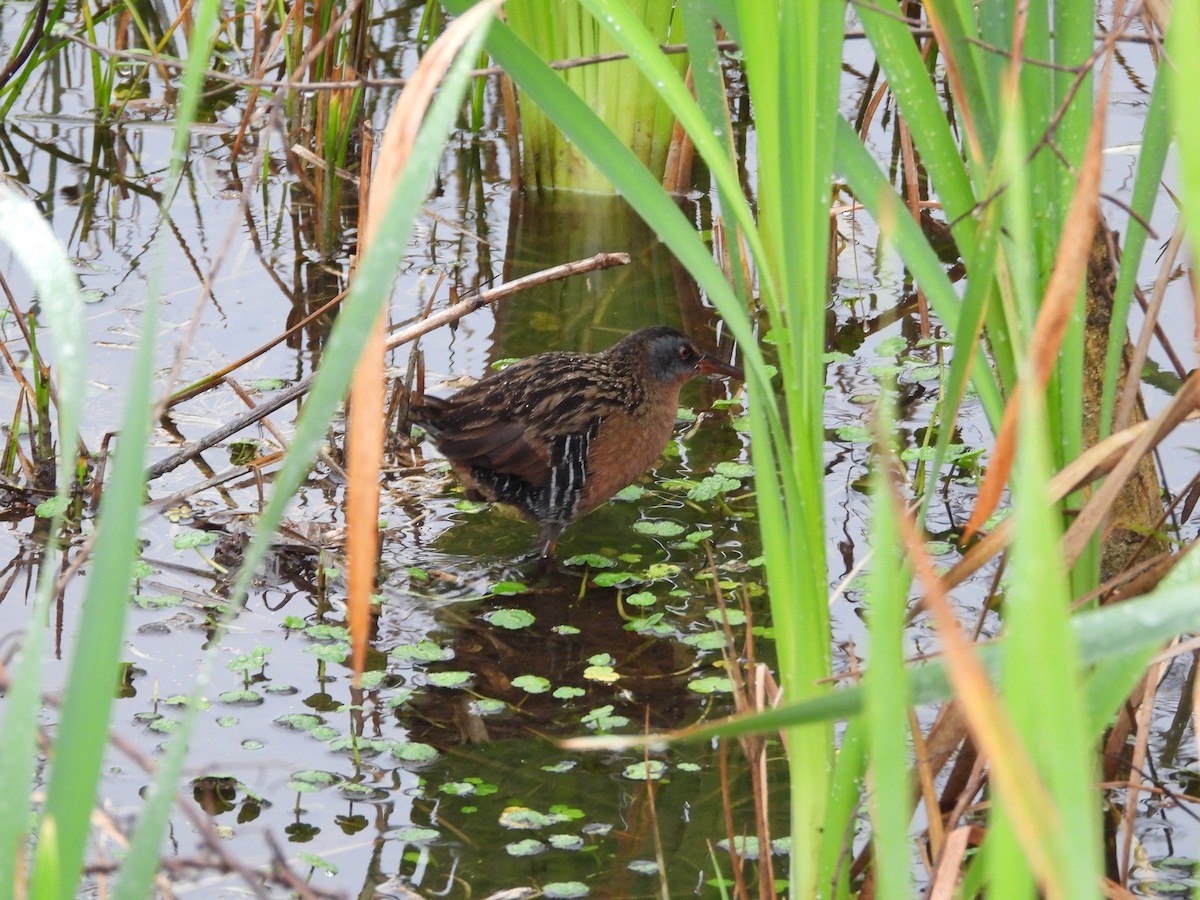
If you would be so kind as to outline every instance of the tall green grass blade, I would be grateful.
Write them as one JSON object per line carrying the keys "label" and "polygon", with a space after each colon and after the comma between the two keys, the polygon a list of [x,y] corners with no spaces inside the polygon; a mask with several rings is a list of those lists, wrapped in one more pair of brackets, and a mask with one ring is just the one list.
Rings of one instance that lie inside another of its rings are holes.
{"label": "tall green grass blade", "polygon": [[[36,286],[53,348],[58,390],[59,455],[56,468],[58,509],[49,526],[47,544],[40,568],[37,589],[22,644],[22,655],[14,668],[12,681],[6,697],[0,753],[0,895],[11,896],[17,886],[18,856],[23,855],[32,823],[30,794],[38,753],[36,734],[41,705],[42,675],[48,614],[59,570],[54,563],[67,502],[73,487],[78,430],[83,401],[85,366],[84,303],[72,264],[66,252],[35,206],[0,183],[0,239],[11,247]],[[83,813],[85,824],[90,812],[90,803]]]}
{"label": "tall green grass blade", "polygon": [[[908,829],[912,814],[912,789],[908,779],[910,751],[906,737],[910,702],[903,658],[903,632],[910,575],[905,565],[896,522],[902,514],[891,477],[893,446],[879,446],[872,470],[871,491],[874,510],[871,523],[872,554],[867,584],[870,640],[869,662],[863,679],[865,725],[869,737],[870,783],[868,792],[877,896],[882,900],[907,900],[912,895],[911,862]],[[890,441],[895,432],[890,406],[894,392],[891,384],[886,385],[877,408],[877,434]]]}
{"label": "tall green grass blade", "polygon": [[[90,572],[72,666],[62,706],[55,753],[44,816],[56,823],[60,851],[54,873],[39,867],[34,873],[33,889],[42,891],[45,878],[58,878],[60,898],[73,897],[80,873],[108,732],[108,724],[118,678],[118,666],[126,607],[138,543],[138,526],[144,489],[144,458],[149,436],[157,331],[157,302],[161,273],[161,254],[149,280],[137,358],[131,376],[112,476],[101,500],[94,551],[98,563]],[[160,211],[165,217],[178,186],[201,89],[204,65],[214,41],[218,2],[206,0],[198,8],[192,34],[191,62],[184,72],[167,186]],[[142,883],[140,897],[148,893],[148,879]]]}
{"label": "tall green grass blade", "polygon": [[[829,215],[844,24],[844,6],[829,0],[811,6],[781,1],[765,14],[761,3],[744,0],[737,5],[748,82],[756,113],[759,221],[770,276],[778,287],[778,302],[769,306],[783,378],[791,454],[780,453],[780,478],[785,504],[762,521],[773,622],[776,629],[781,684],[789,696],[798,699],[820,695],[831,665],[829,608],[824,600],[826,582],[823,499],[824,322],[828,289]],[[832,760],[832,730],[824,726],[788,729],[792,834],[791,891],[797,896],[814,896],[820,889],[820,869]],[[755,483],[760,496],[773,485],[759,471]]]}
{"label": "tall green grass blade", "polygon": [[[449,69],[438,94],[428,110],[394,195],[389,201],[377,235],[365,256],[324,350],[321,368],[302,410],[288,454],[274,482],[274,489],[262,514],[231,593],[232,604],[240,603],[268,548],[283,513],[307,473],[325,437],[329,423],[346,392],[365,338],[376,320],[390,288],[420,206],[424,202],[447,137],[456,118],[469,81],[471,63],[480,50],[488,30],[484,26],[472,34]],[[197,710],[209,684],[218,641],[212,641],[210,650],[200,661],[196,683],[160,767],[160,776],[147,803],[133,842],[146,852],[157,848],[181,772]],[[129,876],[119,886],[122,897],[138,897],[147,876],[147,862],[154,857],[147,854],[131,865]]]}
{"label": "tall green grass blade", "polygon": [[[1113,290],[1112,320],[1115,324],[1128,322],[1131,302],[1145,245],[1149,235],[1142,222],[1150,222],[1157,197],[1172,133],[1170,125],[1172,77],[1165,73],[1155,79],[1143,129],[1130,206],[1136,216],[1129,216],[1117,282]],[[1099,439],[1111,434],[1115,402],[1120,386],[1118,379],[1127,333],[1124,327],[1112,327],[1110,333],[1105,365],[1105,379],[1099,419]],[[1139,377],[1139,373],[1129,373],[1130,378]]]}
{"label": "tall green grass blade", "polygon": [[825,894],[830,900],[848,900],[852,886],[851,871],[852,855],[845,850],[851,842],[856,825],[866,776],[867,756],[867,734],[860,719],[848,723],[842,735],[831,776],[824,834],[830,836],[822,843],[819,869],[821,885],[832,885],[832,890]]}
{"label": "tall green grass blade", "polygon": [[[1068,575],[1059,554],[1045,552],[1061,539],[1061,524],[1045,489],[1052,471],[1050,442],[1045,411],[1037,391],[1023,391],[1019,443],[1012,480],[1015,534],[1011,557],[1011,577],[1004,604],[1005,644],[1001,689],[1006,703],[1051,796],[1055,808],[1045,812],[1056,817],[1060,825],[1050,833],[1062,844],[1052,849],[1067,897],[1092,898],[1103,871],[1099,857],[1098,799],[1093,791],[1092,744],[1076,642],[1071,627]],[[996,870],[1014,863],[998,853]],[[996,805],[1002,806],[1005,798],[999,794]]]}

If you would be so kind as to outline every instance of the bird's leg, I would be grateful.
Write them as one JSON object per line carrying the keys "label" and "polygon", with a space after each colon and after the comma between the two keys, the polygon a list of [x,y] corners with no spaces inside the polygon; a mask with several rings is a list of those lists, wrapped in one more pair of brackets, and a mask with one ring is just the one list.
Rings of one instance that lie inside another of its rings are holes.
{"label": "bird's leg", "polygon": [[538,540],[542,561],[553,561],[557,539],[564,528],[556,523],[547,523],[540,526]]}

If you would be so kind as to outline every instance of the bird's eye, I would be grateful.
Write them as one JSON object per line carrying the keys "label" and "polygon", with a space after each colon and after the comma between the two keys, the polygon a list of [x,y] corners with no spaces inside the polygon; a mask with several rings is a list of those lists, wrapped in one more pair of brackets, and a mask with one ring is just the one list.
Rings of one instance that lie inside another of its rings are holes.
{"label": "bird's eye", "polygon": [[683,345],[679,350],[679,356],[682,361],[687,362],[694,360],[696,355],[694,350],[689,346]]}

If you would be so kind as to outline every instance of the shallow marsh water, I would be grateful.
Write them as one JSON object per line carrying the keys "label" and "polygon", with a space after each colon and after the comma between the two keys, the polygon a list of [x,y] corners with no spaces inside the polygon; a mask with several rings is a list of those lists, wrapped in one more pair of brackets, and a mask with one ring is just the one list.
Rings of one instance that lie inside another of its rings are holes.
{"label": "shallow marsh water", "polygon": [[[192,744],[187,787],[240,859],[253,867],[270,863],[273,843],[297,871],[316,865],[315,886],[339,892],[482,896],[499,889],[579,882],[601,897],[658,896],[655,856],[662,852],[672,896],[705,895],[729,860],[708,847],[726,836],[716,745],[685,745],[651,757],[652,799],[641,752],[568,754],[552,739],[580,733],[672,728],[729,712],[706,543],[730,598],[746,587],[759,657],[771,662],[770,624],[757,567],[758,543],[746,467],[751,461],[736,396],[723,385],[693,384],[685,391],[678,437],[648,479],[569,530],[560,545],[563,574],[543,576],[526,560],[534,530],[501,510],[464,506],[440,466],[398,453],[384,493],[379,619],[365,687],[355,692],[345,666],[337,546],[314,551],[313,535],[340,525],[344,486],[333,468],[320,464],[292,509],[289,523],[307,539],[279,548],[221,646],[225,662]],[[247,165],[228,159],[238,108],[222,110],[198,133],[170,229],[157,220],[156,194],[171,140],[166,115],[146,104],[111,126],[91,125],[82,65],[59,74],[69,90],[35,92],[0,131],[0,161],[45,211],[94,298],[88,321],[93,375],[85,442],[95,450],[120,413],[124,375],[151,277],[160,279],[163,378],[191,321],[199,322],[183,356],[181,384],[197,379],[258,347],[344,288],[345,255],[316,253],[310,204],[274,147],[272,172],[243,212],[237,187]],[[423,339],[430,390],[463,373],[478,376],[495,361],[554,348],[597,350],[637,327],[664,321],[706,336],[712,315],[662,247],[619,202],[579,196],[543,201],[511,195],[503,136],[457,134],[432,197],[397,282],[390,318],[400,324],[419,316],[442,273],[463,293],[600,251],[631,251],[633,264],[533,291]],[[902,439],[914,446],[937,400],[936,348],[919,345],[911,284],[862,217],[840,220],[842,241],[829,304],[826,502],[829,570],[835,637],[844,667],[866,642],[855,578],[866,551],[866,427],[884,368],[899,374]],[[151,757],[164,739],[209,638],[209,606],[220,603],[225,582],[195,551],[175,545],[182,535],[234,532],[268,487],[248,478],[198,494],[145,522],[142,576],[130,615],[127,650],[131,671],[113,722],[119,736]],[[1186,815],[1147,801],[1139,826],[1149,882],[1185,884],[1191,871],[1167,860],[1194,856],[1199,835]],[[0,634],[19,634],[38,562],[29,510],[15,508],[0,535],[5,594],[0,605]],[[327,323],[319,323],[249,364],[236,378],[263,396],[312,372]],[[246,409],[231,390],[222,387],[178,406],[152,440],[158,459]],[[1133,48],[1115,97],[1109,145],[1134,145],[1145,100]],[[148,779],[136,763],[115,751],[103,789],[107,810],[128,826]],[[945,503],[930,512],[933,538],[950,536],[975,490],[969,456],[945,483]],[[153,483],[152,497],[186,489],[229,462],[221,448]],[[752,829],[748,775],[733,749],[729,754],[735,830]],[[849,44],[844,109],[854,114],[871,64],[865,46]],[[177,893],[201,897],[236,888],[234,879],[200,870],[177,878]],[[1180,737],[1166,776],[1189,786],[1197,777],[1190,727]],[[166,853],[181,860],[204,856],[192,824],[177,815]],[[62,603],[57,657],[78,640],[78,580]],[[970,405],[959,436],[966,448],[987,451],[990,431]],[[978,618],[991,572],[955,595],[965,621]],[[200,278],[233,235],[210,301],[197,304]],[[0,263],[21,308],[31,304],[26,281],[7,254]],[[1106,187],[1127,191],[1130,156],[1111,154]],[[1169,481],[1181,483],[1193,461],[1178,447],[1163,462]],[[19,3],[0,9],[0,48],[27,12]],[[776,749],[775,833],[785,835],[783,769]],[[700,191],[685,201],[698,225],[711,226],[711,200]],[[1174,710],[1163,707],[1156,752],[1172,744]],[[381,73],[403,71],[410,45],[398,40]],[[892,136],[885,119],[873,137],[881,159],[889,159]],[[910,633],[914,653],[934,648],[920,620]],[[385,21],[399,39],[414,25],[400,12]],[[378,126],[392,99],[386,90],[371,100]],[[257,426],[246,433],[272,450],[278,438]],[[956,551],[945,539],[934,548],[947,565]],[[1162,210],[1153,225],[1164,235],[1174,224]],[[11,410],[16,388],[6,380],[0,395]],[[274,417],[285,437],[294,407]],[[58,688],[64,671],[54,663],[49,688]],[[1185,667],[1178,663],[1167,676],[1182,685]],[[1180,289],[1177,324],[1188,322]],[[1164,398],[1148,385],[1150,410]]]}

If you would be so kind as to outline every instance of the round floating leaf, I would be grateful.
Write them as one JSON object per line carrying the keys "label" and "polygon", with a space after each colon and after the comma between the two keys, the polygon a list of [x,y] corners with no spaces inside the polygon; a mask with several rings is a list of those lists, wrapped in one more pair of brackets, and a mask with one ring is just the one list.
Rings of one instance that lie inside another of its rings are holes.
{"label": "round floating leaf", "polygon": [[306,647],[304,652],[308,653],[327,663],[336,664],[343,662],[347,659],[350,653],[350,645],[343,643],[333,644],[314,644]]}
{"label": "round floating leaf", "polygon": [[593,580],[598,587],[613,587],[637,582],[640,578],[636,574],[627,572],[604,572],[596,575]]}
{"label": "round floating leaf", "polygon": [[387,673],[381,670],[374,670],[362,673],[361,680],[361,687],[368,690],[378,688],[383,682],[387,676]]}
{"label": "round floating leaf", "polygon": [[686,532],[686,527],[676,522],[663,520],[641,520],[633,524],[633,530],[638,533],[660,537],[674,537]]}
{"label": "round floating leaf", "polygon": [[588,666],[582,675],[585,679],[602,683],[614,683],[620,679],[620,675],[610,666]]}
{"label": "round floating leaf", "polygon": [[855,425],[838,427],[835,432],[839,440],[851,443],[863,443],[868,444],[873,442],[874,436],[870,429],[864,426]]}
{"label": "round floating leaf", "polygon": [[729,678],[722,676],[707,676],[690,681],[687,685],[688,689],[701,694],[718,693],[732,693],[732,684]]}
{"label": "round floating leaf", "polygon": [[699,502],[708,502],[723,494],[740,489],[742,483],[736,479],[718,475],[714,475],[706,477],[688,492],[687,498]]}
{"label": "round floating leaf", "polygon": [[612,560],[606,557],[596,554],[582,554],[569,557],[562,561],[562,564],[566,566],[586,566],[594,569],[614,567],[616,563]]}
{"label": "round floating leaf", "polygon": [[337,776],[331,773],[318,770],[304,770],[293,774],[287,785],[288,789],[301,793],[318,791],[330,786],[340,780]]}
{"label": "round floating leaf", "polygon": [[520,594],[528,592],[528,587],[521,582],[511,581],[501,581],[491,586],[489,593],[496,595],[511,595]]}
{"label": "round floating leaf", "polygon": [[582,837],[572,834],[552,834],[547,837],[548,842],[552,848],[562,850],[580,850],[584,845],[584,841]]}
{"label": "round floating leaf", "polygon": [[505,849],[508,854],[515,857],[528,857],[538,855],[546,850],[546,845],[540,841],[532,838],[527,838],[520,841],[513,842],[506,845]]}
{"label": "round floating leaf", "polygon": [[310,736],[317,740],[324,741],[330,741],[340,737],[341,733],[338,729],[332,726],[323,724],[316,727],[310,732]]}
{"label": "round floating leaf", "polygon": [[418,742],[395,742],[391,748],[391,756],[406,762],[425,762],[437,759],[438,751],[430,745]]}
{"label": "round floating leaf", "polygon": [[247,383],[247,387],[254,391],[263,392],[278,390],[284,386],[286,382],[278,378],[265,377],[252,380]]}
{"label": "round floating leaf", "polygon": [[349,629],[345,627],[323,623],[318,623],[307,626],[305,630],[306,636],[315,641],[342,642],[348,642],[350,638]]}
{"label": "round floating leaf", "polygon": [[422,661],[445,661],[454,657],[454,651],[448,648],[444,649],[432,641],[423,640],[415,644],[405,644],[395,647],[390,651],[390,655],[399,659],[410,659]]}
{"label": "round floating leaf", "polygon": [[297,859],[307,864],[315,870],[323,871],[331,875],[336,875],[339,869],[334,865],[326,861],[317,855],[301,852],[296,854]]}
{"label": "round floating leaf", "polygon": [[284,628],[291,630],[300,630],[306,627],[306,620],[301,617],[293,615],[286,615],[284,621]]}
{"label": "round floating leaf", "polygon": [[739,626],[745,624],[746,618],[744,611],[739,609],[726,608],[724,617],[720,609],[709,610],[706,614],[706,618],[721,625],[723,618],[727,620],[730,626]]}
{"label": "round floating leaf", "polygon": [[475,789],[477,796],[488,796],[497,793],[499,789],[497,785],[492,784],[485,782],[480,778],[476,776],[471,776],[464,778],[465,782],[472,785]]}
{"label": "round floating leaf", "polygon": [[713,470],[715,474],[731,478],[742,479],[746,479],[752,477],[754,473],[754,467],[750,464],[726,461],[716,463]]}
{"label": "round floating leaf", "polygon": [[702,767],[694,763],[684,762],[676,765],[677,769],[684,772],[693,773],[702,771]]}
{"label": "round floating leaf", "polygon": [[453,508],[461,512],[472,513],[477,513],[487,508],[486,503],[464,499],[457,501]]}
{"label": "round floating leaf", "polygon": [[580,633],[580,629],[575,626],[563,624],[554,626],[551,630],[562,635],[575,635]]}
{"label": "round floating leaf", "polygon": [[213,544],[217,541],[217,535],[211,532],[197,531],[188,531],[175,536],[173,543],[174,548],[181,550],[192,549]]}
{"label": "round floating leaf", "polygon": [[722,648],[725,644],[725,637],[724,633],[716,631],[688,635],[683,638],[683,643],[701,650],[717,650]]}
{"label": "round floating leaf", "polygon": [[645,570],[645,578],[652,581],[676,576],[681,573],[681,569],[678,565],[665,563],[653,563]]}
{"label": "round floating leaf", "polygon": [[253,751],[263,749],[264,743],[258,740],[252,739],[246,739],[241,742],[242,749]]}
{"label": "round floating leaf", "polygon": [[505,808],[497,821],[503,827],[515,830],[534,830],[546,827],[562,820],[561,818],[553,818],[541,812],[525,807],[514,806]]}
{"label": "round floating leaf", "polygon": [[493,715],[503,711],[507,708],[507,704],[503,701],[492,698],[479,698],[472,701],[470,705],[470,709],[474,714],[483,715]]}
{"label": "round floating leaf", "polygon": [[567,806],[564,804],[555,804],[550,807],[550,812],[558,821],[576,820],[584,818],[584,812],[577,808]]}
{"label": "round floating leaf", "polygon": [[545,677],[528,674],[518,676],[512,679],[512,685],[528,693],[533,694],[540,694],[549,691],[551,686],[549,682]]}
{"label": "round floating leaf", "polygon": [[653,860],[634,860],[627,863],[627,868],[638,874],[649,875],[658,875],[659,869],[657,862]]}
{"label": "round floating leaf", "polygon": [[613,500],[628,502],[635,502],[643,497],[646,493],[646,489],[639,485],[633,484],[625,487],[613,495]]}
{"label": "round floating leaf", "polygon": [[262,696],[256,692],[251,690],[230,690],[219,694],[218,698],[221,702],[229,704],[248,705],[258,705],[264,702]]}
{"label": "round floating leaf", "polygon": [[456,670],[452,671],[430,673],[428,676],[429,682],[434,686],[444,688],[457,688],[467,685],[471,679],[471,673],[466,671]]}
{"label": "round floating leaf", "polygon": [[551,774],[562,774],[574,770],[578,764],[575,760],[563,760],[556,763],[541,766],[541,770]]}
{"label": "round floating leaf", "polygon": [[588,663],[592,665],[606,666],[610,666],[614,664],[615,660],[612,655],[606,652],[594,654],[588,658]]}
{"label": "round floating leaf", "polygon": [[623,727],[629,724],[629,718],[619,715],[613,715],[614,706],[610,704],[595,709],[582,717],[581,722],[588,727],[601,732],[606,732],[616,728]]}
{"label": "round floating leaf", "polygon": [[625,599],[625,603],[635,606],[649,606],[655,604],[657,599],[653,593],[646,591],[641,591],[629,595]]}
{"label": "round floating leaf", "polygon": [[438,788],[439,792],[452,796],[468,796],[476,793],[476,785],[465,782],[449,782],[441,784]]}
{"label": "round floating leaf", "polygon": [[298,713],[282,715],[274,720],[274,723],[293,730],[309,732],[321,724],[323,720],[318,716],[312,714]]}
{"label": "round floating leaf", "polygon": [[641,781],[661,779],[666,772],[666,764],[660,760],[649,760],[631,764],[622,771],[622,776],[629,779]]}
{"label": "round floating leaf", "polygon": [[510,630],[517,630],[525,628],[533,624],[536,620],[534,616],[524,609],[508,608],[490,610],[481,617],[490,624]]}
{"label": "round floating leaf", "polygon": [[305,781],[288,781],[288,790],[298,793],[316,793],[325,789],[322,785],[312,785]]}
{"label": "round floating leaf", "polygon": [[557,699],[564,700],[574,699],[585,695],[586,691],[582,688],[571,686],[560,686],[553,691],[552,696]]}

